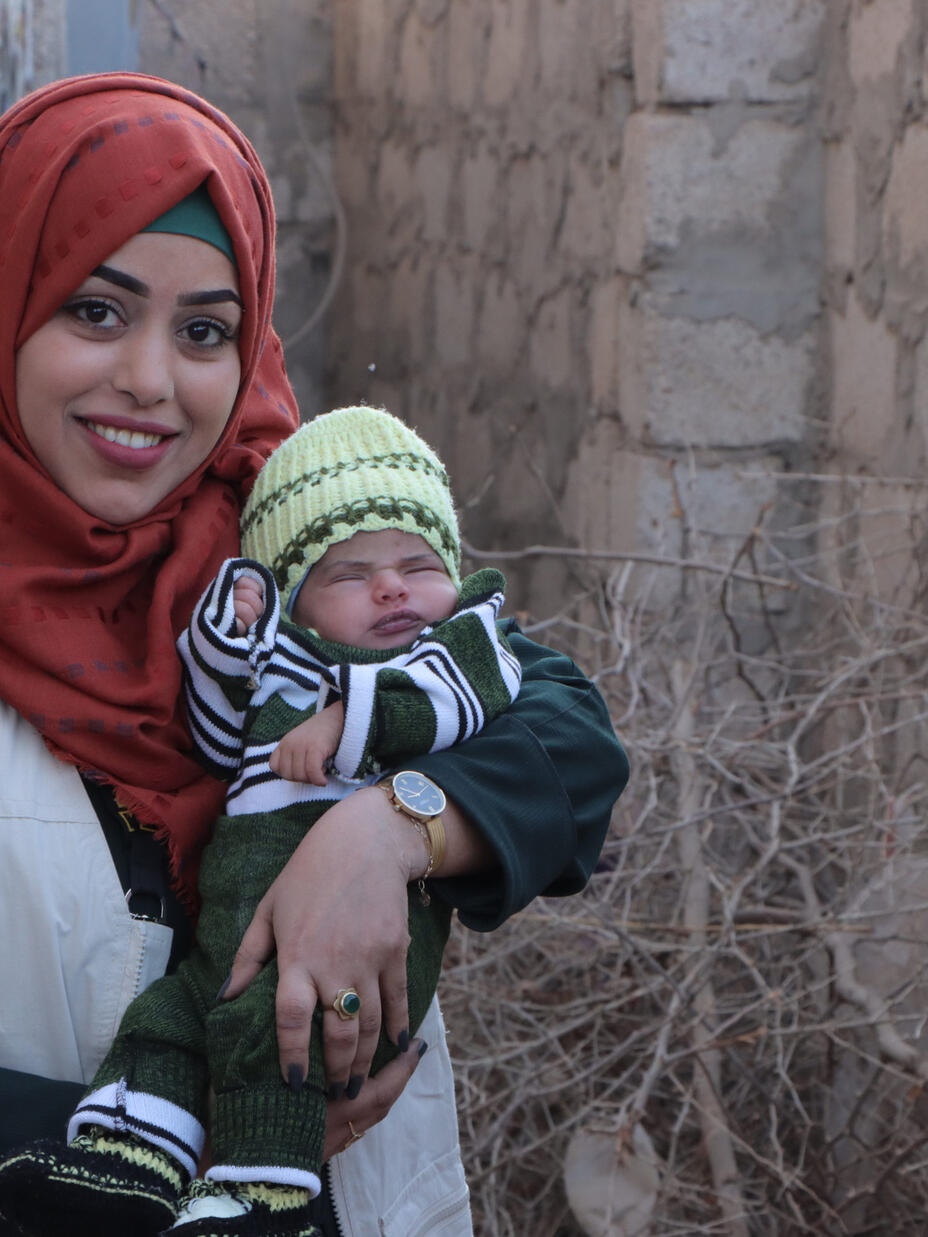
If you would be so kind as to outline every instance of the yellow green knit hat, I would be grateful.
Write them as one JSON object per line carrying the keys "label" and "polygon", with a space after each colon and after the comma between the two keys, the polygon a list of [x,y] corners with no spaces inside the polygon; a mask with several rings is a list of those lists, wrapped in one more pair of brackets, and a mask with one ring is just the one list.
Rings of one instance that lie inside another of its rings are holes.
{"label": "yellow green knit hat", "polygon": [[460,539],[447,473],[435,453],[415,432],[386,410],[363,406],[338,409],[306,423],[272,453],[260,473],[243,512],[241,523],[242,554],[266,565],[275,577],[285,610],[293,591],[330,546],[361,532],[395,529],[420,535],[441,558],[453,582],[459,587]]}

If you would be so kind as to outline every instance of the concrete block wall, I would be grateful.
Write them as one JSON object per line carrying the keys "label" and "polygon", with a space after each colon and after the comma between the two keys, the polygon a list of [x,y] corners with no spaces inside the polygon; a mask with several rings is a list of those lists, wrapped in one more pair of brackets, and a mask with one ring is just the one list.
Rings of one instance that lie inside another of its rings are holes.
{"label": "concrete block wall", "polygon": [[[335,8],[336,177],[349,220],[348,274],[337,299],[329,355],[331,400],[383,402],[419,426],[448,461],[464,511],[465,533],[480,548],[544,543],[679,553],[683,525],[706,529],[706,551],[725,557],[752,526],[762,502],[777,499],[777,486],[746,475],[809,462],[820,438],[823,347],[820,283],[823,268],[824,166],[818,121],[824,0],[459,0],[362,0]],[[576,583],[577,566],[546,559],[508,567],[517,603],[551,613]],[[666,572],[662,600],[674,595],[681,581]]]}
{"label": "concrete block wall", "polygon": [[883,0],[879,5],[853,0],[834,0],[829,17],[830,73],[827,118],[827,182],[830,226],[827,257],[828,321],[835,380],[830,412],[831,442],[835,456],[851,472],[915,478],[924,474],[928,409],[928,226],[925,205],[928,188],[928,125],[925,57],[928,38],[928,13],[912,0]]}
{"label": "concrete block wall", "polygon": [[[920,525],[925,504],[922,482],[928,460],[928,228],[925,202],[928,191],[928,75],[925,68],[928,43],[928,11],[913,0],[831,0],[827,36],[829,52],[825,118],[827,246],[825,260],[829,362],[833,376],[829,413],[829,468],[877,480],[855,488],[853,500],[881,533],[880,575],[883,595],[909,604],[920,600],[911,562],[899,548],[911,544],[912,530]],[[862,555],[862,588],[871,555]]]}
{"label": "concrete block wall", "polygon": [[230,115],[254,143],[269,174],[278,215],[278,281],[275,322],[284,341],[299,335],[298,342],[286,348],[288,370],[305,418],[322,411],[325,334],[321,325],[307,333],[302,330],[326,295],[332,263],[334,218],[330,108],[332,33],[329,0],[223,0],[220,11],[214,0],[160,0],[159,5],[139,5],[139,70],[171,79],[197,91]]}

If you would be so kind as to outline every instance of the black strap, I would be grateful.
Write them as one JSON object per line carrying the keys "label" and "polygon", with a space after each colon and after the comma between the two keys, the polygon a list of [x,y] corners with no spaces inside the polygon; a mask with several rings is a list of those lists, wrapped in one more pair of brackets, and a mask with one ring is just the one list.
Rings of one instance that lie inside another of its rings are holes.
{"label": "black strap", "polygon": [[193,933],[189,917],[180,902],[171,882],[167,851],[151,831],[140,827],[135,818],[117,804],[112,786],[84,775],[84,785],[107,841],[117,874],[127,899],[128,908],[133,916],[165,923],[173,929],[174,935],[168,972],[172,971],[189,950],[192,943]]}

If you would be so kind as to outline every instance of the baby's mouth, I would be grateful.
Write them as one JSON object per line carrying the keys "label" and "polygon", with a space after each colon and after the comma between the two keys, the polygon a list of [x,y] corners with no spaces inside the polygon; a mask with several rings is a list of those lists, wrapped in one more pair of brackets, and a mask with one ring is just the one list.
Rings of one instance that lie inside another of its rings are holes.
{"label": "baby's mouth", "polygon": [[409,610],[400,610],[385,616],[374,625],[374,631],[388,631],[421,622],[421,618],[416,612]]}

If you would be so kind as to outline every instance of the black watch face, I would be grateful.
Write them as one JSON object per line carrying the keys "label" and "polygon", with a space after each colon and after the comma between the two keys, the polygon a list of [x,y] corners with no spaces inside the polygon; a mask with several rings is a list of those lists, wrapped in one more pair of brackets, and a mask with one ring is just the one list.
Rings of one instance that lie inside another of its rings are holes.
{"label": "black watch face", "polygon": [[413,771],[405,771],[396,775],[393,780],[393,789],[397,799],[408,809],[424,816],[432,816],[440,814],[446,805],[445,797],[441,789],[422,775]]}

